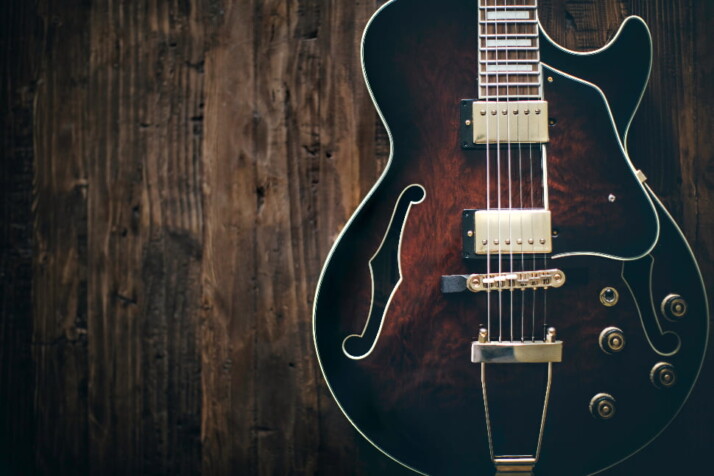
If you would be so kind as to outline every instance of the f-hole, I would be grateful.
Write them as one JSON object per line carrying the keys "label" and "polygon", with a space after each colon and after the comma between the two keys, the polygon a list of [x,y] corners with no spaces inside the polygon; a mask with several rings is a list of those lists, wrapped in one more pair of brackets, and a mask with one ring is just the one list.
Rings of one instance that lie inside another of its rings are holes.
{"label": "f-hole", "polygon": [[402,233],[411,206],[422,201],[426,195],[424,188],[420,185],[411,185],[402,191],[394,208],[392,216],[381,244],[370,260],[369,265],[372,282],[372,297],[370,309],[365,326],[361,334],[353,334],[346,337],[342,344],[343,352],[347,357],[357,360],[367,357],[375,347],[381,331],[384,320],[384,316],[392,296],[401,279],[400,259],[399,252]]}
{"label": "f-hole", "polygon": [[657,308],[654,303],[652,291],[652,281],[655,261],[653,256],[648,255],[640,259],[623,263],[622,276],[630,291],[637,306],[644,332],[650,345],[655,352],[662,356],[671,356],[678,352],[681,342],[678,334],[663,328],[664,317],[660,319]]}

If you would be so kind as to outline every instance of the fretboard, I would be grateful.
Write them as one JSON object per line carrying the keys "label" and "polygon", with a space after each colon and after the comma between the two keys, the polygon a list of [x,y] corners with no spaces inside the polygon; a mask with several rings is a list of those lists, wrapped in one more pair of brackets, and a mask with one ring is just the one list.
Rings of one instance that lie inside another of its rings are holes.
{"label": "fretboard", "polygon": [[479,0],[478,36],[479,50],[479,98],[483,100],[492,99],[542,99],[542,77],[540,63],[537,12],[537,0]]}

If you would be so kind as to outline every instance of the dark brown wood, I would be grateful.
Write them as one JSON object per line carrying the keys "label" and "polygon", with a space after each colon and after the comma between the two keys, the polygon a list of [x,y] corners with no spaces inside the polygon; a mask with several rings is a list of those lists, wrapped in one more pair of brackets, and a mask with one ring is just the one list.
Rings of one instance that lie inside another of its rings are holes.
{"label": "dark brown wood", "polygon": [[[383,169],[390,148],[362,81],[358,44],[369,15],[385,1],[364,2],[306,0],[294,2],[215,1],[141,2],[15,1],[2,9],[2,216],[0,359],[0,468],[11,464],[27,473],[127,472],[188,473],[407,474],[357,435],[334,403],[316,365],[310,334],[313,292],[323,261],[338,233]],[[631,155],[682,227],[700,261],[710,296],[714,290],[714,194],[712,129],[714,46],[711,2],[650,0],[540,0],[539,16],[552,38],[572,49],[601,47],[628,14],[641,14],[653,30],[654,73],[629,139]],[[672,426],[647,449],[604,475],[679,474],[698,469],[701,455],[709,450],[714,420],[710,357],[690,400]]]}
{"label": "dark brown wood", "polygon": [[203,233],[201,164],[203,136],[205,37],[210,26],[203,23],[202,5],[158,2],[93,5],[89,12],[90,29],[85,121],[91,125],[82,149],[86,163],[88,240],[87,245],[87,296],[89,471],[194,473],[200,470],[200,354],[197,337]]}
{"label": "dark brown wood", "polygon": [[[0,18],[0,131],[1,156],[0,171],[0,429],[0,466],[9,472],[18,471],[30,467],[33,461],[34,423],[33,399],[35,390],[34,372],[31,347],[33,326],[31,309],[32,277],[32,195],[34,114],[33,105],[37,85],[35,81],[38,67],[37,53],[42,37],[37,34],[38,18],[31,3],[17,3],[3,9]],[[20,57],[18,50],[26,53]]]}
{"label": "dark brown wood", "polygon": [[33,222],[33,270],[32,307],[33,335],[32,346],[35,375],[33,403],[35,412],[35,440],[33,446],[36,469],[41,472],[50,472],[61,466],[72,472],[88,471],[89,432],[88,395],[89,366],[88,357],[88,220],[87,144],[90,131],[87,125],[88,41],[89,14],[80,2],[69,2],[62,8],[54,4],[38,6],[42,34],[41,61],[36,78],[38,87],[35,99],[34,135]]}

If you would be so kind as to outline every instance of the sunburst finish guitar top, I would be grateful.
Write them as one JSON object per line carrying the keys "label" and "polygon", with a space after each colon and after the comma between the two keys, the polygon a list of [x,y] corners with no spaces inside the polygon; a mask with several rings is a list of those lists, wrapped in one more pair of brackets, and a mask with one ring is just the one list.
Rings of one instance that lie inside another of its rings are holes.
{"label": "sunburst finish guitar top", "polygon": [[372,444],[396,461],[422,474],[496,474],[587,475],[616,464],[649,443],[670,423],[685,401],[699,373],[708,335],[708,306],[699,270],[683,235],[627,156],[627,132],[648,80],[651,63],[651,39],[644,21],[632,16],[625,21],[612,42],[597,52],[579,54],[560,48],[539,28],[536,0],[393,0],[384,5],[367,25],[362,46],[366,82],[391,138],[392,154],[386,170],[342,231],[327,259],[318,286],[314,310],[314,335],[320,366],[338,404],[349,420]]}

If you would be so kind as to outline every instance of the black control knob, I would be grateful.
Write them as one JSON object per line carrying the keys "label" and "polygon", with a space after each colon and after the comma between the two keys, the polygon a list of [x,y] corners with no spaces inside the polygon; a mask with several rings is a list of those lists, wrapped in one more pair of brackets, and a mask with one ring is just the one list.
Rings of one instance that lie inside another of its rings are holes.
{"label": "black control knob", "polygon": [[616,327],[608,327],[601,332],[599,339],[599,343],[601,348],[605,353],[610,354],[621,352],[625,345],[625,338],[622,330]]}
{"label": "black control knob", "polygon": [[687,305],[685,300],[678,294],[668,294],[663,300],[661,304],[661,311],[666,318],[673,321],[679,320],[685,316],[687,312]]}
{"label": "black control knob", "polygon": [[614,396],[606,393],[599,393],[592,398],[589,405],[589,409],[594,418],[601,420],[609,420],[614,417],[616,409]]}
{"label": "black control knob", "polygon": [[676,384],[677,378],[675,370],[672,364],[665,362],[660,362],[654,365],[650,373],[650,380],[655,387],[662,389],[667,389],[672,387]]}

